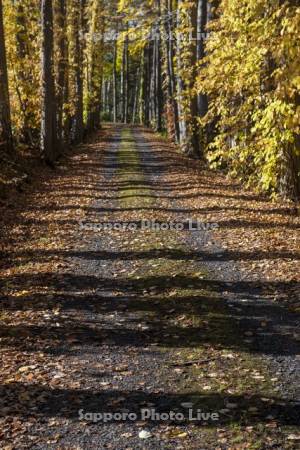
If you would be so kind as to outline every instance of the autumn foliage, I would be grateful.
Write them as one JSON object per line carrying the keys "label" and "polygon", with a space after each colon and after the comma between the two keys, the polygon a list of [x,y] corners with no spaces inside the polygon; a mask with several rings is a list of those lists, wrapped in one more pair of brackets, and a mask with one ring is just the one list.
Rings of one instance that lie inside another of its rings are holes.
{"label": "autumn foliage", "polygon": [[[7,62],[2,61],[2,73],[7,75],[8,83],[4,79],[1,95],[1,142],[8,141],[12,129],[15,149],[30,148],[40,152],[43,159],[53,164],[68,145],[81,142],[87,133],[99,127],[101,118],[108,121],[144,124],[168,135],[187,155],[206,161],[214,168],[221,168],[248,185],[275,197],[279,194],[295,201],[300,197],[300,131],[299,127],[300,95],[299,51],[300,23],[300,10],[296,0],[258,0],[199,0],[195,1],[175,0],[124,0],[109,2],[105,0],[42,0],[41,7],[33,0],[3,1],[4,31],[1,44],[5,49]],[[6,94],[9,86],[9,100]]]}

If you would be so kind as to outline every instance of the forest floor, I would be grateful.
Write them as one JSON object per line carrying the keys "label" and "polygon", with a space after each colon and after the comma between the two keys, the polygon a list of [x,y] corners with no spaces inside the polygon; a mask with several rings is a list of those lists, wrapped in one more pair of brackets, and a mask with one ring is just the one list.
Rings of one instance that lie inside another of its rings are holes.
{"label": "forest floor", "polygon": [[[293,215],[293,208],[285,204],[271,202],[243,189],[223,175],[201,168],[199,164],[182,156],[165,140],[143,128],[107,125],[88,143],[75,149],[54,171],[46,170],[20,194],[13,196],[1,206],[2,282],[0,344],[1,357],[0,390],[0,443],[2,449],[206,449],[298,449],[300,444],[299,422],[300,416],[300,359],[299,238],[300,218]],[[183,223],[186,228],[181,231],[153,231],[142,229],[142,220]],[[136,229],[131,231],[86,229],[88,224],[116,223],[136,223]],[[218,225],[218,229],[208,233],[188,228],[188,219]],[[143,417],[151,411],[160,417]]]}

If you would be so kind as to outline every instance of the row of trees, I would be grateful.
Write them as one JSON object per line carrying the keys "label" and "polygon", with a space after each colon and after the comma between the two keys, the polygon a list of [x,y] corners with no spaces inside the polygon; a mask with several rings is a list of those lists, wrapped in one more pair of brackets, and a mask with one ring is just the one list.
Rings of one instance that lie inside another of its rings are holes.
{"label": "row of trees", "polygon": [[300,28],[300,10],[297,0],[139,0],[121,0],[118,7],[123,20],[113,27],[115,32],[122,31],[115,45],[110,51],[116,61],[107,73],[106,92],[111,100],[103,105],[109,117],[119,120],[137,122],[153,126],[157,131],[166,130],[169,136],[189,155],[208,160],[213,167],[222,167],[250,185],[274,195],[279,192],[289,198],[300,199],[300,52],[299,48]]}
{"label": "row of trees", "polygon": [[99,126],[101,95],[101,86],[103,74],[103,40],[94,41],[95,33],[102,34],[105,21],[102,2],[98,0],[42,0],[38,2],[31,0],[0,1],[0,125],[0,141],[10,155],[15,151],[14,147],[25,145],[32,148],[39,148],[42,156],[51,165],[69,144],[81,142],[85,133]]}
{"label": "row of trees", "polygon": [[188,155],[206,160],[214,167],[222,167],[244,181],[272,194],[281,193],[293,199],[300,198],[300,95],[299,51],[300,23],[300,10],[297,0],[125,0],[116,1],[98,0],[0,0],[0,144],[10,154],[15,146],[39,147],[44,159],[52,163],[70,143],[80,143],[85,133],[99,126],[101,113],[103,118],[114,122],[141,123],[168,134]]}

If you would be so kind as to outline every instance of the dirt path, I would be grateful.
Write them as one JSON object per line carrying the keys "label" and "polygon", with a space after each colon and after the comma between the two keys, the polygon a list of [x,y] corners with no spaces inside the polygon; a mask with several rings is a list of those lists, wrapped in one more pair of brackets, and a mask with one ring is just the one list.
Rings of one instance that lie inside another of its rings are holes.
{"label": "dirt path", "polygon": [[[4,379],[0,389],[4,402],[1,411],[3,448],[64,449],[249,449],[297,449],[299,436],[296,427],[299,422],[299,315],[288,306],[279,304],[270,299],[265,284],[245,277],[238,257],[227,258],[229,250],[222,241],[222,230],[211,233],[189,229],[189,219],[205,221],[205,215],[199,213],[202,199],[192,208],[189,178],[194,173],[183,158],[172,155],[168,146],[141,128],[111,128],[99,149],[96,142],[89,157],[74,157],[76,180],[57,179],[51,186],[60,200],[55,205],[56,240],[46,244],[42,241],[51,233],[51,225],[40,224],[38,240],[24,251],[16,248],[8,257],[1,335]],[[142,229],[143,221],[154,220],[158,223],[184,224],[184,230],[153,231]],[[100,228],[127,224],[131,224],[132,230],[120,231]],[[282,281],[271,285],[281,293],[286,287]],[[41,216],[49,206],[48,199],[40,209]],[[150,411],[161,417],[143,418]],[[23,226],[32,226],[29,219],[22,218]],[[25,268],[14,273],[11,268],[18,265]],[[295,282],[290,282],[293,293],[298,286]],[[103,414],[112,414],[105,424]],[[30,314],[34,319],[29,326],[27,320]],[[14,374],[7,368],[14,363]],[[66,207],[67,198],[75,202]],[[18,294],[9,290],[18,286]],[[208,215],[207,222],[212,223],[213,218]],[[31,268],[31,260],[39,266]]]}

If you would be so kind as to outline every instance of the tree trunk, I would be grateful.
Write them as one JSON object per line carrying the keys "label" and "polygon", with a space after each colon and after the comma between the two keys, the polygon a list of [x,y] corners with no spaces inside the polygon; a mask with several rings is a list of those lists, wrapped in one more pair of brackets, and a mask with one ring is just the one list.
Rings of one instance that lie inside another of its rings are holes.
{"label": "tree trunk", "polygon": [[115,40],[114,45],[113,67],[113,119],[114,123],[117,123],[118,119],[118,88],[117,69],[117,40]]}
{"label": "tree trunk", "polygon": [[145,124],[147,126],[149,126],[149,53],[150,51],[148,43],[144,48],[143,53],[143,66],[142,93],[141,95],[142,99],[142,105],[141,122]]}
{"label": "tree trunk", "polygon": [[58,56],[57,79],[57,129],[58,151],[60,155],[63,151],[64,143],[64,106],[68,101],[67,95],[68,89],[67,85],[68,81],[67,75],[68,57],[68,52],[66,34],[66,0],[57,0],[56,5],[56,19],[58,38],[57,45],[59,56]]}
{"label": "tree trunk", "polygon": [[27,25],[25,16],[26,12],[23,3],[22,5],[23,0],[19,0],[15,3],[16,13],[17,32],[16,35],[16,46],[18,61],[15,76],[15,87],[18,98],[20,104],[20,108],[23,114],[23,122],[20,134],[20,140],[34,148],[34,141],[33,134],[35,130],[32,128],[32,124],[34,116],[29,99],[30,95],[29,91],[32,85],[31,67],[24,71],[24,64],[26,64],[25,58],[29,57],[27,44],[29,37],[27,31]]}
{"label": "tree trunk", "polygon": [[[205,35],[207,31],[206,29],[208,21],[208,5],[207,0],[198,0],[198,9],[197,32],[197,60],[199,61],[203,59],[205,55]],[[208,99],[206,95],[200,94],[197,99],[199,115],[202,117],[205,116],[208,110]]]}
{"label": "tree trunk", "polygon": [[[192,149],[191,148],[192,155],[202,159],[203,155],[203,151],[200,147],[200,136],[199,136],[197,119],[198,115],[198,99],[196,94],[191,94],[191,103],[190,108],[191,110],[189,122],[189,133],[191,137],[191,141]],[[190,81],[190,88],[194,89],[194,81],[196,78],[197,72],[196,68],[197,62],[197,29],[198,11],[198,7],[197,2],[194,2],[192,6],[190,15],[191,19],[191,59],[190,63],[193,71],[192,77]]]}
{"label": "tree trunk", "polygon": [[[123,43],[122,59],[121,78],[121,100],[122,122],[124,123],[128,123],[128,119],[129,97],[129,50],[128,45],[129,47],[129,40],[127,34]],[[128,25],[127,28],[128,31]]]}
{"label": "tree trunk", "polygon": [[[280,182],[280,186],[281,192],[284,196],[296,202],[300,201],[300,133],[294,135],[294,142],[288,145],[283,150],[284,161],[282,171]],[[299,7],[299,0],[281,0],[280,4],[286,3],[294,7]],[[295,109],[298,109],[300,106],[300,93],[296,92],[294,99]]]}
{"label": "tree trunk", "polygon": [[129,104],[129,47],[129,40],[127,35],[125,42],[125,96],[124,115],[124,123],[128,124]]}
{"label": "tree trunk", "polygon": [[83,112],[83,85],[82,62],[82,48],[80,40],[80,35],[83,31],[83,15],[84,1],[80,0],[79,5],[79,12],[78,9],[78,3],[74,1],[73,8],[76,9],[72,11],[73,16],[72,27],[74,43],[74,54],[75,82],[75,111],[73,119],[72,130],[72,139],[75,144],[82,142],[84,133]]}
{"label": "tree trunk", "polygon": [[300,136],[296,136],[294,143],[287,146],[287,148],[283,149],[283,160],[284,158],[280,182],[280,191],[281,195],[287,198],[296,202],[300,200],[300,158],[299,154],[300,150]]}
{"label": "tree trunk", "polygon": [[152,126],[155,121],[156,107],[156,100],[157,102],[155,91],[156,82],[155,75],[156,77],[155,64],[155,60],[156,54],[155,52],[156,48],[155,41],[150,43],[149,52],[149,66],[148,64],[149,74],[148,78],[149,82],[149,90],[150,94],[149,109],[149,118],[151,126]]}
{"label": "tree trunk", "polygon": [[0,0],[0,148],[3,144],[3,146],[7,152],[12,153],[13,151],[13,143],[11,125],[10,103],[8,81],[5,39],[3,21],[3,17],[2,0]]}
{"label": "tree trunk", "polygon": [[157,42],[156,37],[152,45],[152,55],[151,76],[151,101],[152,105],[151,110],[151,116],[152,126],[156,127],[157,113],[157,94],[156,90],[157,84],[157,78],[156,80],[157,73],[156,69],[157,63]]}
{"label": "tree trunk", "polygon": [[[109,80],[106,78],[102,84],[103,70],[102,71],[103,65],[101,62],[103,49],[103,38],[102,27],[103,23],[101,17],[100,5],[98,0],[94,0],[90,5],[90,18],[88,21],[88,32],[89,38],[85,54],[88,68],[87,81],[86,103],[87,131],[91,131],[98,128],[100,121],[100,116],[101,102],[106,114],[108,111],[108,101],[107,101],[109,86]],[[94,38],[100,30],[102,37],[100,40],[95,40]]]}
{"label": "tree trunk", "polygon": [[177,144],[179,140],[178,106],[176,99],[176,83],[174,69],[174,42],[173,23],[172,14],[173,16],[172,0],[164,0],[163,5],[163,15],[168,17],[168,19],[163,21],[165,37],[163,45],[165,65],[165,73],[166,81],[165,79],[166,97],[166,125],[170,139],[171,137]]}
{"label": "tree trunk", "polygon": [[[196,76],[197,48],[196,42],[197,28],[197,16],[198,6],[197,2],[191,3],[188,12],[183,12],[181,6],[184,0],[179,0],[178,5],[178,13],[177,17],[178,25],[180,31],[183,23],[182,40],[180,34],[177,40],[177,51],[178,81],[178,101],[179,113],[180,135],[180,144],[183,152],[192,157],[199,157],[203,155],[200,151],[198,129],[197,122],[198,109],[197,104],[197,97],[193,92],[194,81]],[[189,30],[191,30],[189,34],[185,31],[188,21]]]}
{"label": "tree trunk", "polygon": [[[177,67],[177,99],[178,111],[179,133],[179,144],[184,147],[187,142],[187,125],[183,107],[184,100],[183,98],[184,86],[184,82],[181,75],[183,63],[182,58],[182,43],[181,38],[182,38],[180,34],[177,35],[176,45]],[[181,6],[182,0],[178,0],[177,21],[177,27],[179,30],[180,20],[180,11],[179,7]]]}
{"label": "tree trunk", "polygon": [[139,100],[140,86],[141,76],[140,76],[142,69],[143,60],[142,59],[140,65],[138,68],[136,74],[135,81],[136,79],[136,84],[134,96],[134,100],[132,118],[132,122],[133,124],[136,123],[137,118],[137,114],[139,105]]}
{"label": "tree trunk", "polygon": [[[155,85],[156,107],[156,131],[162,131],[162,121],[163,101],[162,78],[161,54],[161,36],[160,29],[161,28],[157,27],[157,33],[155,41]],[[160,0],[158,0],[157,5],[159,13],[159,17],[161,17],[161,9]]]}
{"label": "tree trunk", "polygon": [[121,77],[121,120],[123,124],[125,121],[125,106],[126,100],[125,102],[126,92],[126,82],[125,77],[126,77],[125,73],[126,69],[126,49],[125,42],[123,42],[122,53],[122,58]]}
{"label": "tree trunk", "polygon": [[42,0],[41,5],[42,35],[42,109],[41,132],[41,148],[42,154],[46,162],[50,164],[53,164],[56,158],[56,111],[55,88],[54,79],[53,48],[53,15],[52,0]]}

